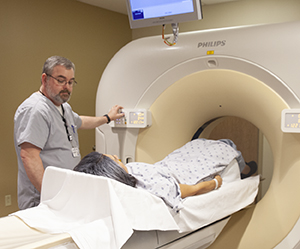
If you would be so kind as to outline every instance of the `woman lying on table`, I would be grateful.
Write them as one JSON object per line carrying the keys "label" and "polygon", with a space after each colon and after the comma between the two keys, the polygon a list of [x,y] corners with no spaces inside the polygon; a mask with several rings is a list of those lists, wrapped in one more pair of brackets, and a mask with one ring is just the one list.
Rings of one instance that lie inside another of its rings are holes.
{"label": "woman lying on table", "polygon": [[[222,184],[222,179],[220,175],[223,171],[233,159],[237,160],[241,173],[245,166],[245,162],[241,154],[236,148],[235,144],[230,139],[216,140],[196,139],[189,142],[182,147],[174,151],[161,161],[154,164],[150,164],[138,162],[129,163],[125,165],[121,162],[117,156],[102,154],[97,152],[93,152],[84,157],[78,165],[73,169],[76,171],[107,177],[137,188],[141,188],[161,198],[176,211],[181,208],[181,200],[186,197],[203,194],[211,191],[220,188]],[[209,176],[211,180],[208,180]]]}

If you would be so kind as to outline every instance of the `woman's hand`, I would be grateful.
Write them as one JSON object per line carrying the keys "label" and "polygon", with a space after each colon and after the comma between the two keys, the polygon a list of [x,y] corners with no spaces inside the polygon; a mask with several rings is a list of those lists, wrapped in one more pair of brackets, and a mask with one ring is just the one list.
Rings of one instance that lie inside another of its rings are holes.
{"label": "woman's hand", "polygon": [[212,180],[198,183],[198,184],[193,185],[179,184],[181,192],[181,198],[184,198],[190,196],[199,195],[210,192],[211,191],[215,189],[216,189],[216,183],[214,179],[218,180],[218,186],[217,188],[221,187],[222,183],[222,179],[221,176],[217,175],[216,174],[215,178]]}
{"label": "woman's hand", "polygon": [[[217,189],[221,187],[223,179],[222,181],[222,179],[220,175],[216,175],[214,179],[216,179],[218,182],[218,187],[216,188],[214,189]],[[216,187],[216,185],[214,186]]]}

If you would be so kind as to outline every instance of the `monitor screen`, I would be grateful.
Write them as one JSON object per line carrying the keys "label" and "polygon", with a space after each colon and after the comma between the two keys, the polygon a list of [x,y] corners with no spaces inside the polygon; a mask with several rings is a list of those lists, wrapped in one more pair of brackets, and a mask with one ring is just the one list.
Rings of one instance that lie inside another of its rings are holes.
{"label": "monitor screen", "polygon": [[128,15],[131,28],[137,28],[153,26],[172,23],[177,23],[196,20],[202,19],[201,4],[200,0],[142,0],[127,0]]}

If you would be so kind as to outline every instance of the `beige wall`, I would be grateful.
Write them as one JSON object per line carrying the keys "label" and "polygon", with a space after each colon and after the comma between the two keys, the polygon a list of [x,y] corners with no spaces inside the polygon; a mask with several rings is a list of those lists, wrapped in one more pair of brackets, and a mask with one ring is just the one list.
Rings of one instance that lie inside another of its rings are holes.
{"label": "beige wall", "polygon": [[[17,164],[13,142],[13,118],[15,110],[22,101],[39,88],[41,69],[45,59],[52,55],[60,55],[70,58],[76,65],[76,78],[79,84],[75,89],[70,103],[76,112],[87,115],[95,115],[95,101],[97,86],[102,73],[110,58],[123,46],[131,40],[146,36],[161,34],[161,27],[138,29],[131,31],[128,24],[127,16],[115,13],[81,3],[74,0],[0,0],[0,82],[2,89],[0,93],[1,109],[1,134],[0,151],[1,155],[0,172],[0,217],[17,210]],[[204,19],[199,21],[180,24],[180,32],[235,26],[268,23],[273,23],[300,20],[300,0],[244,0],[222,4],[203,6],[203,13]],[[80,131],[80,144],[82,156],[89,153],[94,145],[94,131]],[[4,195],[12,195],[13,205],[8,207],[4,206]]]}
{"label": "beige wall", "polygon": [[[0,93],[1,109],[1,134],[0,151],[1,155],[0,172],[0,217],[17,210],[17,162],[13,142],[13,119],[15,111],[19,104],[33,92],[39,89],[41,72],[44,61],[51,55],[62,55],[72,60],[76,66],[76,77],[78,84],[74,90],[70,103],[76,112],[87,115],[95,115],[95,100],[97,87],[102,73],[108,62],[119,49],[131,40],[131,31],[128,24],[127,16],[88,5],[72,0],[0,0],[0,79],[1,89]],[[90,152],[95,142],[94,131],[79,131],[82,156]],[[4,201],[5,195],[12,195],[12,206],[6,207]]]}

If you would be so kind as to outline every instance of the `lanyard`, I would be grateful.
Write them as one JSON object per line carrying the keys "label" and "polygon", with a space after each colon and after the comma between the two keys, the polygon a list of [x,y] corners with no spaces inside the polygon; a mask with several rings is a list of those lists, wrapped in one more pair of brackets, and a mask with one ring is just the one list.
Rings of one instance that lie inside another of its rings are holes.
{"label": "lanyard", "polygon": [[[80,154],[78,146],[74,145],[73,136],[69,133],[68,126],[66,120],[64,116],[65,111],[63,107],[63,105],[61,105],[62,110],[62,114],[64,115],[61,115],[62,119],[63,120],[67,135],[68,139],[72,146],[72,149],[71,149],[73,157],[80,157]],[[75,130],[72,124],[73,131],[75,134]]]}
{"label": "lanyard", "polygon": [[64,116],[65,111],[64,110],[63,105],[61,105],[63,115],[61,115],[62,119],[63,120],[67,135],[68,140],[71,142],[73,139],[72,135],[69,133],[68,126],[66,120]]}

